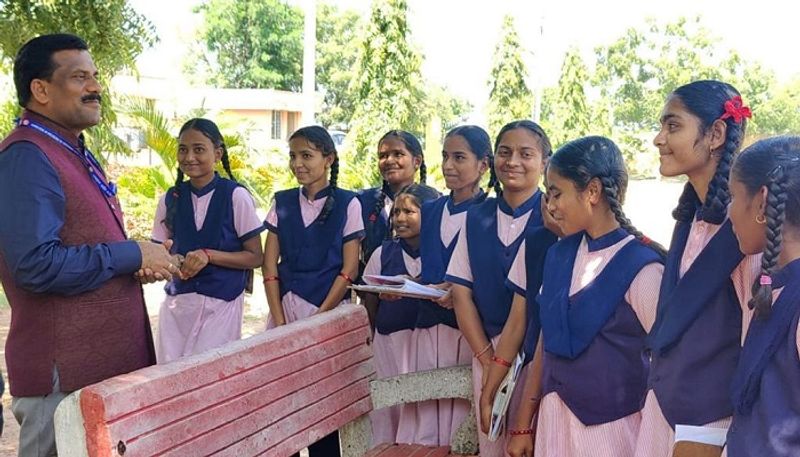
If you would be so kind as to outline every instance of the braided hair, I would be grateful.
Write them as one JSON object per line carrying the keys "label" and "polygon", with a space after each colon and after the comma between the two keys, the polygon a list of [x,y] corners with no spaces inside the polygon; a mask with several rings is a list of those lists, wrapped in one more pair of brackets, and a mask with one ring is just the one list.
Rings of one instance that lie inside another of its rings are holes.
{"label": "braided hair", "polygon": [[[462,125],[452,129],[446,134],[445,139],[457,136],[461,136],[467,143],[471,151],[477,158],[480,161],[486,157],[490,174],[488,185],[489,188],[494,188],[497,184],[497,179],[494,172],[493,161],[493,152],[490,138],[487,132],[481,127],[474,125]],[[481,176],[479,176],[477,184],[480,182]]]}
{"label": "braided hair", "polygon": [[[420,164],[420,178],[419,182],[423,184],[426,182],[427,169],[421,144],[417,138],[412,134],[406,131],[400,130],[390,130],[382,136],[378,143],[379,147],[386,140],[390,138],[400,140],[413,157],[419,157],[421,161]],[[386,196],[393,194],[387,181],[383,178],[382,184],[378,192],[378,196],[372,211],[369,217],[369,221],[373,224],[377,222],[384,207]]]}
{"label": "braided hair", "polygon": [[[533,121],[527,120],[517,120],[506,124],[501,129],[496,137],[494,145],[494,151],[496,153],[504,135],[508,132],[515,129],[522,128],[527,130],[539,138],[541,148],[543,155],[542,160],[548,160],[552,154],[552,148],[550,140],[542,127]],[[496,171],[494,165],[494,156],[490,157],[490,187],[492,187],[498,197],[502,195],[502,186],[496,175]]]}
{"label": "braided hair", "polygon": [[767,191],[765,212],[766,224],[765,230],[766,240],[762,258],[761,277],[757,278],[752,287],[752,298],[748,304],[750,308],[755,310],[758,318],[769,316],[772,304],[772,288],[771,281],[761,281],[762,276],[768,277],[775,273],[778,259],[782,246],[784,222],[788,222],[793,227],[800,228],[800,136],[779,136],[758,141],[743,151],[734,162],[732,172],[733,178],[742,183],[751,197],[766,187]]}
{"label": "braided hair", "polygon": [[335,201],[335,191],[337,187],[339,168],[339,159],[335,144],[329,133],[322,126],[307,126],[297,130],[288,138],[291,140],[300,138],[304,139],[322,153],[325,158],[333,154],[334,158],[330,171],[329,184],[332,192],[328,197],[316,221],[319,223],[325,223],[333,208]]}
{"label": "braided hair", "polygon": [[666,256],[666,250],[659,244],[643,235],[631,222],[623,211],[623,205],[628,183],[628,176],[622,154],[616,144],[610,139],[599,136],[588,136],[571,141],[563,145],[551,158],[548,166],[562,176],[572,181],[578,190],[584,191],[592,179],[598,179],[602,187],[602,192],[616,220],[623,229],[659,254],[662,258]]}
{"label": "braided hair", "polygon": [[[221,133],[218,127],[213,121],[203,118],[193,118],[183,124],[179,132],[179,137],[188,130],[194,130],[199,132],[209,139],[214,147],[222,150],[221,162],[224,170],[232,181],[237,182],[231,170],[228,151]],[[180,185],[184,179],[184,173],[179,167],[177,171],[177,176],[174,186],[168,190],[173,198],[167,199],[165,219],[162,221],[171,232],[174,227],[174,221],[177,211],[177,204],[180,194]]]}
{"label": "braided hair", "polygon": [[[730,198],[728,183],[731,164],[736,153],[741,146],[746,128],[746,120],[730,118],[723,119],[725,103],[740,95],[737,89],[730,84],[714,80],[700,80],[679,87],[670,95],[681,101],[688,111],[700,119],[700,135],[706,134],[716,120],[723,120],[726,124],[725,141],[719,153],[719,161],[714,175],[709,183],[708,191],[701,212],[703,220],[715,224],[721,224],[725,219]],[[694,217],[699,200],[696,191],[691,184],[687,183],[672,216],[678,221],[691,222]]]}

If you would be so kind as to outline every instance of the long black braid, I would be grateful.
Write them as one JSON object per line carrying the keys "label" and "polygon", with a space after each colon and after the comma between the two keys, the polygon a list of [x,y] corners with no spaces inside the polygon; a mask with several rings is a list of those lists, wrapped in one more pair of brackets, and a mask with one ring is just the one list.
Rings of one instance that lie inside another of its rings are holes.
{"label": "long black braid", "polygon": [[330,168],[329,184],[331,189],[331,193],[327,198],[323,207],[316,221],[318,223],[324,224],[332,211],[335,203],[335,192],[337,188],[338,175],[339,171],[339,160],[337,151],[333,140],[327,130],[320,126],[307,126],[299,129],[292,134],[289,139],[303,138],[321,152],[325,158],[333,154],[334,158]]}
{"label": "long black braid", "polygon": [[771,277],[777,268],[777,263],[782,247],[784,223],[788,222],[794,228],[800,227],[800,136],[779,136],[758,141],[743,151],[735,161],[732,172],[733,178],[744,184],[751,198],[766,187],[767,191],[764,214],[766,239],[762,257],[760,277],[756,279],[752,287],[752,297],[748,306],[755,311],[756,318],[765,318],[771,313],[773,288],[770,280],[761,280]]}
{"label": "long black braid", "polygon": [[684,189],[679,198],[678,206],[672,211],[673,218],[678,221],[691,223],[694,219],[697,208],[701,202],[693,186],[687,182],[684,187]]}
{"label": "long black braid", "polygon": [[584,191],[593,179],[598,179],[602,187],[602,192],[619,226],[659,254],[662,258],[666,256],[666,251],[662,246],[643,235],[631,222],[625,214],[622,207],[628,183],[628,177],[623,158],[621,152],[614,142],[607,138],[598,136],[590,136],[567,142],[552,157],[548,166],[562,176],[573,182],[577,190]]}
{"label": "long black braid", "polygon": [[[766,244],[763,252],[760,275],[771,276],[776,270],[777,263],[782,245],[782,231],[785,218],[786,200],[786,177],[780,164],[770,175],[770,180],[767,186],[767,191],[765,211],[766,225]],[[760,278],[753,286],[752,297],[749,305],[751,309],[755,308],[757,317],[765,317],[770,314],[772,302],[772,283],[761,284]]]}
{"label": "long black braid", "polygon": [[488,157],[489,170],[490,175],[489,176],[488,187],[494,190],[495,193],[498,198],[502,196],[502,185],[497,177],[494,165],[494,154],[490,154],[486,157]]}
{"label": "long black braid", "polygon": [[[210,140],[214,148],[221,148],[222,151],[221,160],[223,168],[231,180],[236,182],[230,167],[228,150],[224,142],[224,139],[218,127],[213,121],[203,118],[193,118],[183,124],[179,132],[179,137],[185,132],[190,129],[195,130],[201,133]],[[174,186],[168,190],[172,198],[167,200],[166,205],[166,212],[165,219],[162,221],[169,230],[173,232],[174,226],[174,221],[177,211],[177,202],[180,196],[180,186],[184,179],[184,174],[179,166],[177,172],[177,176]]]}
{"label": "long black braid", "polygon": [[604,194],[611,210],[620,226],[622,228],[637,239],[658,253],[664,259],[667,253],[666,249],[658,243],[643,235],[632,223],[624,213],[622,205],[624,204],[625,186],[623,186],[610,176],[599,176],[598,178],[602,185]]}
{"label": "long black braid", "polygon": [[[714,175],[709,183],[708,190],[702,209],[702,220],[715,224],[720,224],[725,220],[730,197],[728,182],[731,165],[735,155],[741,146],[746,129],[746,120],[730,117],[723,120],[726,124],[725,142],[719,152],[719,161]],[[737,89],[731,85],[720,81],[702,79],[677,88],[671,95],[681,101],[686,109],[701,120],[700,135],[705,135],[716,121],[720,120],[725,111],[725,103],[740,95]],[[698,200],[696,190],[688,183],[673,214],[677,220],[688,222],[693,218]],[[718,153],[712,150],[712,154]]]}

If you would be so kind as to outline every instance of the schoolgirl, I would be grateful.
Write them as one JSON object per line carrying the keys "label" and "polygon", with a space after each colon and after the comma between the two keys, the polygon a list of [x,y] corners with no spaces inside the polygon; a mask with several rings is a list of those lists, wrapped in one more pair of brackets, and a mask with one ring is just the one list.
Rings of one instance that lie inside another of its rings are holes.
{"label": "schoolgirl", "polygon": [[[538,188],[540,177],[551,151],[549,139],[541,127],[528,120],[510,122],[500,130],[495,143],[494,170],[498,179],[495,189],[497,196],[469,209],[444,279],[453,284],[451,291],[458,324],[473,352],[473,381],[476,398],[480,398],[485,374],[494,357],[494,347],[509,315],[513,294],[505,285],[508,272],[529,227],[542,226],[541,203],[542,195]],[[482,456],[502,456],[505,451],[505,438],[492,443],[484,433],[479,433],[479,444]],[[512,413],[516,407],[516,401],[512,401]],[[503,360],[494,363],[509,363]],[[480,407],[476,412],[480,418]]]}
{"label": "schoolgirl", "polygon": [[739,249],[726,213],[730,199],[728,185],[730,164],[741,145],[750,111],[743,103],[739,93],[732,85],[712,80],[701,80],[679,87],[668,98],[661,115],[661,130],[654,140],[660,155],[660,173],[665,176],[688,176],[688,182],[673,213],[676,222],[660,290],[657,318],[648,338],[651,364],[636,453],[637,457],[666,457],[672,454],[675,425],[680,424],[728,429],[733,411],[728,393],[730,383],[739,357],[743,333],[751,316],[750,312],[743,313],[750,296],[750,287],[758,272],[759,256],[744,256]]}
{"label": "schoolgirl", "polygon": [[401,130],[390,130],[380,139],[378,145],[378,165],[382,180],[381,187],[365,189],[359,192],[358,197],[360,201],[365,235],[361,248],[361,257],[363,262],[367,261],[373,252],[389,235],[389,217],[395,194],[407,186],[414,183],[415,173],[419,170],[419,182],[424,184],[426,177],[426,169],[422,147],[418,139],[411,133]]}
{"label": "schoolgirl", "polygon": [[730,217],[741,251],[746,254],[763,253],[760,275],[753,285],[753,296],[748,305],[756,313],[749,326],[739,363],[733,377],[732,396],[734,410],[732,423],[727,438],[727,455],[731,457],[761,456],[768,457],[784,457],[800,455],[800,331],[797,324],[800,319],[800,136],[784,136],[762,140],[745,149],[735,161],[731,173],[731,200]]}
{"label": "schoolgirl", "polygon": [[[648,365],[645,349],[645,338],[655,318],[664,250],[635,229],[622,210],[628,180],[622,155],[614,143],[605,137],[586,137],[566,143],[551,158],[547,171],[548,208],[565,236],[551,247],[546,256],[541,290],[536,299],[542,328],[542,340],[541,367],[541,380],[527,379],[542,386],[539,393],[526,389],[525,402],[540,403],[536,428],[530,427],[534,408],[526,408],[527,414],[516,419],[509,448],[510,455],[626,457],[634,453],[640,416],[639,411],[645,393]],[[525,295],[527,286],[525,257],[518,256],[508,277],[519,295]],[[536,431],[535,452],[530,436]]]}
{"label": "schoolgirl", "polygon": [[[364,235],[360,205],[355,193],[338,188],[337,183],[339,159],[332,139],[326,130],[318,126],[300,128],[289,137],[289,166],[301,187],[277,192],[266,220],[269,231],[266,242],[263,269],[266,294],[270,312],[267,327],[271,328],[289,323],[335,308],[346,298],[348,286],[357,274],[360,242]],[[309,457],[336,457],[340,455],[338,432],[334,432],[309,447]]]}
{"label": "schoolgirl", "polygon": [[[179,168],[176,184],[159,200],[151,239],[159,242],[172,241],[171,252],[184,257],[180,274],[166,285],[167,294],[160,308],[156,351],[159,364],[211,349],[241,338],[244,296],[249,271],[262,263],[262,254],[260,234],[265,228],[257,216],[253,199],[245,188],[237,184],[230,170],[228,152],[218,127],[211,120],[196,118],[185,123],[180,130],[177,156]],[[230,179],[220,177],[215,171],[217,162],[221,162]]]}
{"label": "schoolgirl", "polygon": [[[416,371],[416,361],[419,356],[415,351],[412,339],[419,308],[427,300],[365,294],[364,301],[375,325],[374,342],[375,365],[378,378],[385,378]],[[421,271],[420,250],[420,231],[421,209],[424,203],[437,199],[440,195],[438,191],[425,185],[411,184],[397,193],[391,215],[391,226],[396,236],[383,242],[373,253],[365,268],[364,275],[408,276],[414,278],[419,276]],[[372,411],[373,444],[403,442],[398,439],[401,406]],[[408,414],[406,420],[415,420],[414,415]],[[405,426],[416,427],[416,421]]]}
{"label": "schoolgirl", "polygon": [[[445,273],[469,208],[484,201],[487,195],[479,184],[486,171],[492,169],[493,158],[491,141],[488,134],[479,126],[465,125],[454,128],[445,136],[442,154],[442,172],[450,195],[422,204],[422,223],[420,256],[422,261],[421,281],[425,283],[446,288],[450,286],[445,281]],[[413,345],[411,353],[417,356],[412,367],[417,371],[421,371],[467,364],[471,363],[472,353],[467,342],[459,329],[452,306],[452,297],[448,294],[442,299],[435,301],[427,300],[420,303],[414,332],[412,337]],[[469,403],[463,400],[444,399],[418,403],[402,408],[398,442],[442,446],[449,446],[452,435],[469,413]],[[488,186],[492,187],[496,179],[492,170]]]}

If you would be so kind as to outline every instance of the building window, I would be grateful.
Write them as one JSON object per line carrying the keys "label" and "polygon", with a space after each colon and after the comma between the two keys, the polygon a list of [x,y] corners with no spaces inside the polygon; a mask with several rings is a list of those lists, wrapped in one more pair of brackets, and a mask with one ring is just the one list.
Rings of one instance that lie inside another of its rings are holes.
{"label": "building window", "polygon": [[297,126],[297,113],[291,112],[287,112],[287,135],[290,135],[296,130]]}
{"label": "building window", "polygon": [[276,110],[275,109],[272,113],[271,136],[272,139],[277,140],[281,139],[281,112]]}

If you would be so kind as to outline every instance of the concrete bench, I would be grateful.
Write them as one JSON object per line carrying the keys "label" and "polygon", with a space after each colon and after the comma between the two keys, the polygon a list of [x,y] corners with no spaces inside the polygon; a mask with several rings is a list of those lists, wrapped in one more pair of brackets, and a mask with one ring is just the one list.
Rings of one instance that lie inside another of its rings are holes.
{"label": "concrete bench", "polygon": [[[371,429],[368,414],[372,409],[410,402],[442,398],[472,398],[470,367],[460,367],[411,374],[383,380],[375,380],[369,323],[363,306],[343,305],[335,310],[168,364],[152,366],[89,386],[71,394],[59,405],[55,418],[57,446],[61,457],[149,456],[156,455],[181,456],[289,456],[339,428],[343,456],[450,456],[450,449],[408,445],[382,445],[370,450]],[[475,454],[477,449],[474,415],[470,415],[457,432],[452,445],[454,454]]]}

